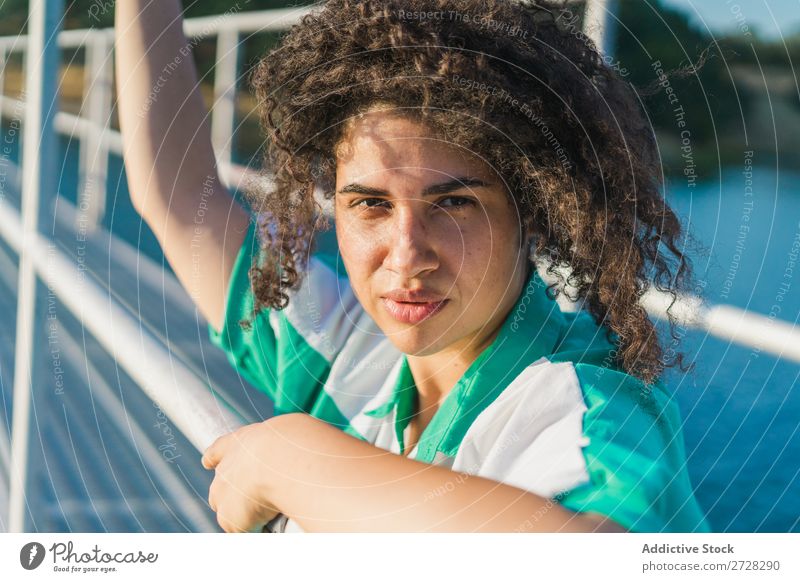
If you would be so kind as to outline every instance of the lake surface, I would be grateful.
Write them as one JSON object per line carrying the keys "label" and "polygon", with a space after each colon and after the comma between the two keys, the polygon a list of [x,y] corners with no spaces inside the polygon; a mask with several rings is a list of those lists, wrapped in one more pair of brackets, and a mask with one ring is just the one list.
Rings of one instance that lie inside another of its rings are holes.
{"label": "lake surface", "polygon": [[[800,365],[693,330],[686,335],[683,349],[698,366],[695,374],[685,375],[673,369],[667,376],[680,401],[691,477],[698,497],[716,531],[800,531],[800,391],[798,387]],[[774,168],[754,168],[751,177],[744,175],[745,168],[725,170],[718,181],[683,189],[678,182],[668,189],[667,198],[706,251],[692,255],[697,277],[710,304],[726,303],[797,325],[800,303],[800,175],[776,172]]]}

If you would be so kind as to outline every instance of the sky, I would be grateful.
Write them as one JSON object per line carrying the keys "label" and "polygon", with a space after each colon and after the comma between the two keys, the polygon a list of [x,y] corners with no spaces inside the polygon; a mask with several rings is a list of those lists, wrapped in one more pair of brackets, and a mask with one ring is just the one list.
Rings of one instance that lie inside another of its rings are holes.
{"label": "sky", "polygon": [[800,33],[800,0],[662,0],[664,5],[680,9],[692,16],[692,22],[704,28],[707,26],[713,33],[733,33],[744,34],[747,26],[752,33],[766,40],[778,40],[782,34],[784,37]]}

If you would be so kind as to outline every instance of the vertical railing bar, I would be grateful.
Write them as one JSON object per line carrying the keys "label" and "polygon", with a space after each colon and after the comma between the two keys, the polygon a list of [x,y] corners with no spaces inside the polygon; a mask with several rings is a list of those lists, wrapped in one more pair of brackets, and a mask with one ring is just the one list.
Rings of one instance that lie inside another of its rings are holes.
{"label": "vertical railing bar", "polygon": [[86,228],[93,230],[101,223],[105,212],[106,200],[106,184],[108,168],[108,147],[102,133],[109,121],[111,100],[111,46],[104,32],[91,33],[86,45],[84,93],[82,111],[88,110],[88,115],[81,115],[96,129],[80,140],[80,183],[78,207],[81,211],[81,219]]}
{"label": "vertical railing bar", "polygon": [[598,50],[604,55],[610,55],[613,47],[613,29],[614,27],[612,13],[614,8],[615,0],[587,0],[585,10],[583,24],[583,31],[595,44]]}
{"label": "vertical railing bar", "polygon": [[[0,50],[0,99],[4,94],[4,86],[6,66],[6,50],[3,46]],[[0,107],[0,128],[2,128],[2,107]],[[4,160],[4,163],[8,163],[8,160]],[[4,195],[1,191],[0,195]]]}
{"label": "vertical railing bar", "polygon": [[57,35],[63,13],[63,0],[31,0],[29,7],[29,35],[26,56],[24,99],[26,106],[23,134],[22,167],[23,171],[22,198],[23,242],[19,257],[18,293],[12,411],[11,470],[9,505],[9,532],[23,532],[25,523],[26,485],[32,392],[33,337],[35,330],[36,274],[33,261],[26,251],[38,233],[40,196],[55,189],[52,168],[60,166],[56,160],[56,136],[53,126],[53,119],[57,111],[57,86],[59,59]]}
{"label": "vertical railing bar", "polygon": [[239,38],[238,30],[231,28],[222,28],[217,36],[216,45],[216,60],[214,72],[214,100],[211,116],[211,123],[212,143],[217,154],[217,161],[224,166],[232,162],[232,144],[236,105],[238,58],[239,50],[238,46]]}
{"label": "vertical railing bar", "polygon": [[[10,436],[3,423],[0,432],[0,478],[4,482],[8,480],[10,486],[11,472],[11,451]],[[0,155],[0,170],[3,174],[3,186],[0,190],[0,203],[7,196],[3,189],[14,181],[14,173],[10,179],[8,174],[12,172],[11,164],[8,153],[4,150]],[[0,532],[7,531],[9,503],[8,490],[4,485],[0,484]],[[7,54],[6,47],[1,47],[0,52],[0,99],[3,99]],[[2,121],[3,107],[0,107],[0,133],[2,133]]]}

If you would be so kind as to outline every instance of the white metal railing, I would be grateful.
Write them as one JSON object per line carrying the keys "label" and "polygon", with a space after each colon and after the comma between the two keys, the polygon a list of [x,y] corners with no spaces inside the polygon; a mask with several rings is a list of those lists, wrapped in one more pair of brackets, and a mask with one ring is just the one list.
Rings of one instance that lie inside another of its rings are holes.
{"label": "white metal railing", "polygon": [[[41,234],[34,234],[23,247],[23,229],[21,216],[8,202],[0,201],[0,236],[9,243],[13,251],[25,256],[31,267],[61,302],[113,357],[115,361],[164,412],[200,452],[217,437],[247,424],[246,420],[232,407],[219,397],[185,364],[168,353],[163,343],[144,328],[137,319],[111,297],[107,290],[82,275],[79,266]],[[12,487],[10,497],[9,530],[21,532],[24,504],[24,464],[27,457],[26,442],[27,416],[17,416],[27,411],[20,403],[26,392],[30,394],[29,379],[19,375],[24,386],[23,391],[15,391],[13,404],[12,465],[18,486]],[[34,329],[31,325],[27,333],[32,334]]]}
{"label": "white metal railing", "polygon": [[[63,13],[61,0],[31,0],[29,11],[30,34],[26,37],[0,38],[0,117],[7,113],[22,121],[25,133],[22,160],[22,215],[7,202],[0,200],[0,235],[20,257],[11,450],[10,459],[9,531],[24,531],[31,393],[31,360],[33,351],[35,290],[36,276],[46,282],[65,307],[72,312],[142,389],[201,452],[219,436],[243,425],[247,422],[183,363],[171,357],[168,348],[145,329],[97,283],[81,278],[76,265],[38,232],[39,203],[43,193],[55,191],[52,168],[61,166],[55,157],[56,132],[80,139],[79,204],[82,224],[95,227],[102,222],[106,195],[105,188],[109,154],[123,155],[121,134],[109,128],[113,75],[113,29],[58,31],[58,15]],[[234,126],[239,37],[241,33],[281,29],[298,20],[307,10],[286,9],[240,15],[229,15],[187,20],[184,29],[188,37],[217,34],[219,72],[215,79],[215,104],[212,110],[212,132],[223,179],[229,187],[240,184],[250,174],[246,168],[230,163],[230,146]],[[60,47],[86,47],[84,97],[80,116],[57,111],[57,75]],[[12,52],[23,52],[27,74],[24,102],[1,95],[7,58]],[[40,61],[32,61],[31,55],[40,55]]]}
{"label": "white metal railing", "polygon": [[613,13],[616,5],[616,0],[593,0],[587,2],[583,22],[583,30],[587,36],[591,39],[602,53],[607,55],[610,54],[614,40],[613,33],[616,29]]}
{"label": "white metal railing", "polygon": [[[57,34],[58,43],[46,42],[58,33],[56,15],[62,14],[61,0],[30,0],[29,37],[0,37],[0,116],[10,113],[23,119],[26,145],[23,154],[23,201],[21,217],[8,203],[0,201],[0,234],[20,256],[12,448],[12,485],[9,514],[11,531],[23,531],[31,369],[34,326],[35,277],[47,278],[56,294],[151,397],[201,451],[219,435],[243,424],[245,420],[214,394],[189,368],[170,356],[167,347],[145,331],[131,315],[91,281],[83,281],[79,294],[74,287],[75,265],[38,232],[37,221],[40,193],[48,191],[51,168],[59,166],[52,146],[42,147],[56,132],[80,139],[80,192],[84,223],[99,225],[103,217],[106,194],[105,189],[109,154],[122,155],[122,135],[109,127],[114,29],[69,30]],[[298,21],[309,9],[303,8],[231,14],[186,20],[183,27],[188,37],[216,36],[216,62],[211,134],[224,182],[231,187],[249,176],[249,171],[231,162],[231,158],[241,34],[284,29]],[[694,298],[682,298],[675,307],[684,326],[703,329],[719,337],[800,361],[800,334],[790,325],[728,306],[705,308]],[[54,110],[57,100],[55,84],[59,48],[86,47],[84,102],[80,116]],[[607,50],[611,0],[589,0],[583,30],[598,46]],[[9,54],[20,51],[25,56],[26,98],[24,103],[2,95],[5,66]],[[663,319],[671,297],[654,291],[642,301],[650,314]],[[164,378],[173,379],[165,388]]]}
{"label": "white metal railing", "polygon": [[45,282],[63,304],[98,341],[109,350],[114,359],[151,399],[156,401],[197,448],[202,451],[218,436],[245,424],[245,419],[224,401],[220,400],[196,374],[180,361],[169,357],[162,342],[145,329],[125,308],[117,303],[104,288],[82,276],[78,266],[46,237],[38,233],[33,234],[23,246],[23,222],[19,214],[8,202],[0,201],[0,235],[15,252],[25,256],[38,276]]}
{"label": "white metal railing", "polygon": [[35,327],[36,273],[30,250],[38,231],[40,193],[54,189],[53,178],[50,164],[55,161],[56,140],[52,127],[57,90],[52,72],[58,69],[59,53],[53,42],[63,6],[59,0],[54,0],[47,11],[43,2],[31,1],[29,11],[30,30],[27,47],[28,61],[36,54],[39,61],[26,63],[26,97],[22,160],[23,170],[20,230],[14,234],[18,245],[19,261],[12,416],[9,509],[9,528],[11,532],[21,531],[24,523],[24,506],[30,432],[32,359],[33,342]]}

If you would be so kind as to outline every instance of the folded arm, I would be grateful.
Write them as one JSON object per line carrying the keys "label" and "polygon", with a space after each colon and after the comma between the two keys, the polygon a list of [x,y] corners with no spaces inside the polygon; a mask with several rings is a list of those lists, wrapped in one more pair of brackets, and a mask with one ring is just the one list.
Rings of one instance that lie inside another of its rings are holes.
{"label": "folded arm", "polygon": [[258,520],[272,515],[266,508],[278,509],[296,521],[308,532],[523,532],[568,532],[625,531],[621,526],[597,514],[572,512],[551,500],[521,489],[478,476],[461,473],[391,453],[360,440],[310,416],[298,413],[280,416],[223,437],[208,449],[203,459],[204,466],[217,469],[217,477],[212,485],[211,502],[223,527],[231,531],[252,529]]}

